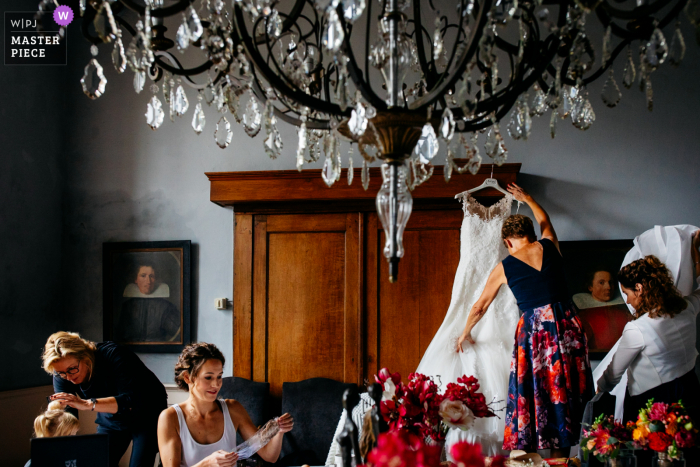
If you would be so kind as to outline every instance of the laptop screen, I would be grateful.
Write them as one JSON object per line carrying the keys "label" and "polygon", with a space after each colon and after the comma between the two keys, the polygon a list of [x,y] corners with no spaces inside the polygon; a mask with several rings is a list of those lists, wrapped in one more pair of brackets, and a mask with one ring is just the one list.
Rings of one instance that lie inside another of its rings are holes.
{"label": "laptop screen", "polygon": [[31,467],[109,467],[109,447],[107,434],[94,434],[90,435],[44,438],[35,438],[31,440]]}

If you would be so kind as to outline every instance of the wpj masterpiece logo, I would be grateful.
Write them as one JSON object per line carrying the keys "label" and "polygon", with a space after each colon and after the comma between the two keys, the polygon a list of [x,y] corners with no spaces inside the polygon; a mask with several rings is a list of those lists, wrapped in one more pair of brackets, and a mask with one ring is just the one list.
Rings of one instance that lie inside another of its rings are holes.
{"label": "wpj masterpiece logo", "polygon": [[[73,20],[73,12],[68,6],[60,6],[52,12],[46,12],[40,20],[35,17],[36,12],[4,12],[5,43],[5,65],[67,65],[67,38],[64,29],[62,38],[59,31]],[[43,32],[36,31],[39,25]]]}

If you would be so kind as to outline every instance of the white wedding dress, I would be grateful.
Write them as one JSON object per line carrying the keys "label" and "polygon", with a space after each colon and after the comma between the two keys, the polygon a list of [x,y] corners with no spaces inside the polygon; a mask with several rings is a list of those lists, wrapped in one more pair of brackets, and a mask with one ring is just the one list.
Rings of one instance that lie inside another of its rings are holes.
{"label": "white wedding dress", "polygon": [[440,382],[443,392],[448,383],[455,382],[463,375],[471,375],[477,378],[487,402],[493,401],[498,417],[477,419],[471,429],[467,431],[452,429],[448,432],[445,445],[449,457],[449,450],[454,443],[464,440],[481,444],[485,455],[501,454],[510,368],[516,326],[519,319],[519,310],[514,296],[508,287],[502,287],[489,309],[472,331],[473,344],[463,343],[463,353],[456,353],[456,343],[464,328],[471,308],[483,290],[490,272],[508,253],[501,239],[501,229],[504,221],[510,214],[513,197],[508,195],[487,209],[466,192],[456,196],[462,199],[465,214],[461,229],[461,247],[460,260],[453,287],[451,302],[443,322],[425,353],[416,371],[433,377]]}

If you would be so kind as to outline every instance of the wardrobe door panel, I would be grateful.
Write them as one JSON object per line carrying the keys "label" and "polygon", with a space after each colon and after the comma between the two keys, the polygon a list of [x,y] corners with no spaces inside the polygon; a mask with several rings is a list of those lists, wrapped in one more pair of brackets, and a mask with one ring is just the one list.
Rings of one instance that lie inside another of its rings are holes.
{"label": "wardrobe door panel", "polygon": [[[272,396],[281,397],[282,382],[292,382],[314,377],[324,377],[347,382],[360,382],[361,366],[360,329],[360,285],[361,251],[359,243],[361,223],[359,214],[327,214],[323,215],[279,215],[255,216],[252,264],[253,287],[252,324],[250,331],[253,343],[250,358],[254,381],[269,381]],[[245,364],[235,355],[236,364],[246,368]]]}

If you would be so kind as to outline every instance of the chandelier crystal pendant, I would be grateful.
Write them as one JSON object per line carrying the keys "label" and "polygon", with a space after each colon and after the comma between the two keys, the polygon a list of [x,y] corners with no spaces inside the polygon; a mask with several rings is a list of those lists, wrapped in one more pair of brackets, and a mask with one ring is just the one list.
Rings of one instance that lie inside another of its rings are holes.
{"label": "chandelier crystal pendant", "polygon": [[[477,173],[484,153],[498,166],[507,160],[508,151],[502,128],[511,138],[527,140],[535,117],[549,118],[552,138],[560,119],[569,120],[574,127],[584,131],[594,125],[596,108],[615,107],[623,97],[612,69],[617,60],[623,86],[629,90],[638,79],[650,111],[653,103],[652,74],[667,62],[676,68],[685,56],[686,42],[678,22],[689,20],[700,43],[700,0],[546,0],[230,0],[86,0],[81,3],[82,31],[97,56],[97,46],[107,47],[118,74],[130,68],[136,93],[141,92],[147,80],[160,81],[172,120],[189,112],[189,100],[197,94],[198,102],[188,119],[196,133],[210,132],[203,142],[227,148],[232,137],[227,111],[251,138],[260,134],[265,154],[274,159],[281,155],[283,144],[277,124],[281,120],[297,127],[296,168],[324,159],[322,178],[329,187],[340,179],[343,157],[352,163],[346,148],[356,145],[362,159],[361,183],[365,190],[369,185],[369,163],[382,160],[382,185],[377,197],[377,210],[385,232],[385,252],[392,282],[398,278],[398,261],[403,255],[402,236],[412,208],[411,191],[433,175],[432,161],[442,147],[447,152],[446,181],[455,173]],[[86,96],[97,100],[105,91],[106,80],[95,57],[88,62],[82,84]],[[151,128],[161,125],[161,101],[153,95],[144,105]],[[40,0],[36,23],[41,32],[42,18],[53,13],[55,2]],[[219,113],[214,126],[206,126],[200,98]],[[606,80],[601,97],[588,94],[590,84],[600,78]],[[454,157],[463,153],[467,163],[460,167]],[[601,37],[591,41],[588,31],[602,31]]]}

